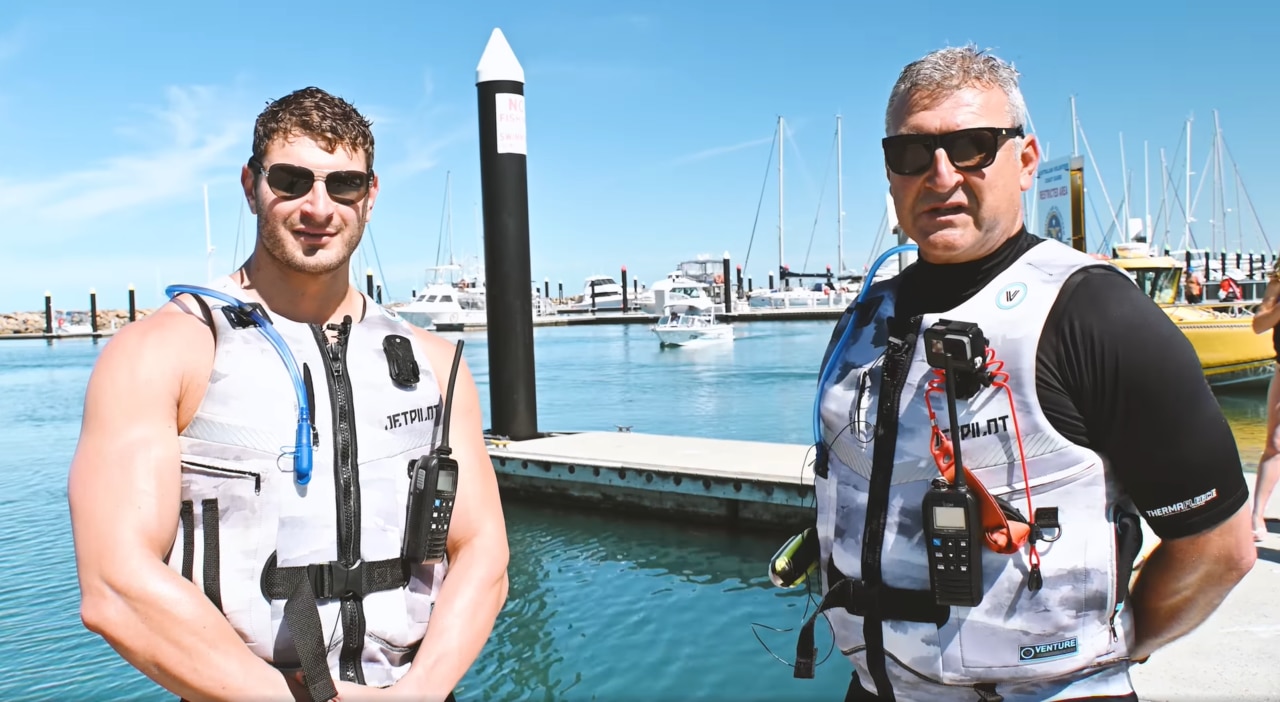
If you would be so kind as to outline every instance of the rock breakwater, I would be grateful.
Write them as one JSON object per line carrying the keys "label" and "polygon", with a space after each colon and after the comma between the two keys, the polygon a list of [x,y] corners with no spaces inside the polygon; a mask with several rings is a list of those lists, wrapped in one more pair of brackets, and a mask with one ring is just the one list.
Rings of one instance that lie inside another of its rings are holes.
{"label": "rock breakwater", "polygon": [[[45,331],[45,312],[30,312],[0,313],[0,335],[27,334],[39,334]],[[55,313],[53,321],[54,331],[62,330],[66,332],[89,332],[90,323],[88,311]],[[100,332],[108,331],[122,327],[128,323],[128,310],[97,310],[97,325]],[[151,310],[136,310],[136,318],[140,319],[146,316]]]}

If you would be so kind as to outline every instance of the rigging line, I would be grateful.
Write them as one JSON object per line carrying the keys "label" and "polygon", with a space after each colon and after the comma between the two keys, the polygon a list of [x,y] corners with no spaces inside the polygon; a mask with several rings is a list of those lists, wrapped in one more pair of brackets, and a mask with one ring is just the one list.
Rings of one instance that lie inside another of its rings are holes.
{"label": "rigging line", "polygon": [[[1176,184],[1171,184],[1169,189],[1179,209],[1186,218],[1187,210],[1180,197],[1177,190]],[[1191,232],[1190,241],[1185,244],[1184,248],[1191,248],[1199,246],[1195,239],[1194,232]],[[1166,174],[1171,182],[1174,180],[1170,168],[1165,168]]]}
{"label": "rigging line", "polygon": [[1244,180],[1239,171],[1238,164],[1223,136],[1222,143],[1224,148],[1231,163],[1233,171],[1235,174],[1240,188],[1244,193],[1246,201],[1249,205],[1251,211],[1258,226],[1260,235],[1268,251],[1272,250],[1271,245],[1260,220],[1246,186]]}
{"label": "rigging line", "polygon": [[241,197],[237,225],[237,234],[235,244],[233,248],[232,263],[234,267],[238,267],[239,253],[243,237],[244,216],[246,205],[246,200]]}
{"label": "rigging line", "polygon": [[[872,247],[866,263],[864,263],[863,270],[864,273],[869,272],[870,268],[870,262],[873,262],[880,252],[885,233],[888,229],[887,225],[888,215],[888,206],[882,212],[882,217],[880,222],[877,227],[877,235]],[[869,285],[870,281],[864,278],[862,285]]]}
{"label": "rigging line", "polygon": [[365,222],[366,230],[369,235],[368,239],[374,255],[374,260],[378,275],[381,282],[383,299],[389,301],[391,297],[390,289],[377,251],[375,239],[372,228],[371,223]]}
{"label": "rigging line", "polygon": [[822,204],[825,193],[825,187],[828,181],[830,173],[830,165],[835,153],[836,145],[834,133],[832,139],[832,146],[826,166],[824,168],[824,178],[820,189],[816,211],[810,238],[801,270],[802,271],[808,271],[808,262],[813,243],[821,216]]}
{"label": "rigging line", "polygon": [[793,151],[789,157],[799,162],[799,168],[801,175],[805,178],[810,189],[814,187],[814,181],[808,168],[807,163],[803,157],[800,149],[792,134],[792,130],[784,130],[785,138],[791,143]]}
{"label": "rigging line", "polygon": [[743,265],[744,274],[749,271],[748,265],[761,210],[765,192],[767,186],[771,168],[773,154],[776,143],[777,128],[775,126],[774,133],[774,137],[770,139],[770,148],[765,170],[765,176],[762,181],[761,192],[759,197],[748,246]]}
{"label": "rigging line", "polygon": [[[437,251],[435,266],[438,267],[441,265],[441,257],[444,237],[444,233],[447,209],[447,200],[448,194],[446,189],[445,202],[442,202],[441,218],[438,232]],[[452,260],[452,251],[449,252]]]}

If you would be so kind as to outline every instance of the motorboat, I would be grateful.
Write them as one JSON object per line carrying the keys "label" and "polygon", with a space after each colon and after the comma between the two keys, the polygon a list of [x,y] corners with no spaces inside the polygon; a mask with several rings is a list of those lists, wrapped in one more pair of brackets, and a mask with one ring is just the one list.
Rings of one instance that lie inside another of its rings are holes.
{"label": "motorboat", "polygon": [[455,325],[482,325],[487,323],[484,293],[465,290],[441,283],[433,283],[418,293],[412,301],[396,309],[396,313],[410,323],[425,329],[432,329],[446,324]]}
{"label": "motorboat", "polygon": [[1269,381],[1272,376],[1276,355],[1270,334],[1256,334],[1252,328],[1252,317],[1257,301],[1182,303],[1183,263],[1176,258],[1152,254],[1143,247],[1120,245],[1114,249],[1115,256],[1104,258],[1126,273],[1144,293],[1159,305],[1189,340],[1197,353],[1207,382],[1214,387]]}
{"label": "motorboat", "polygon": [[660,341],[660,346],[698,346],[719,343],[732,342],[734,338],[732,325],[718,320],[714,312],[714,302],[704,294],[665,305],[659,321],[651,328]]}
{"label": "motorboat", "polygon": [[696,298],[703,298],[712,299],[713,295],[708,293],[709,285],[684,276],[679,271],[668,274],[664,280],[655,282],[652,286],[641,292],[638,298],[638,303],[641,310],[648,314],[660,314],[666,306],[679,303],[685,300]]}
{"label": "motorboat", "polygon": [[[561,311],[576,312],[603,310],[621,311],[623,307],[623,288],[612,275],[592,275],[585,279],[581,300],[561,307]],[[628,300],[628,306],[633,307],[637,306],[637,300]]]}

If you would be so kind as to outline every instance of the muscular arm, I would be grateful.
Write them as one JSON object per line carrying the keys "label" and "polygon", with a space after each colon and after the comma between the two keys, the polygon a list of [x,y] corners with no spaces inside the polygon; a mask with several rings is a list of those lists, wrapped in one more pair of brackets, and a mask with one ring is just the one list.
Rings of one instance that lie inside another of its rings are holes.
{"label": "muscular arm", "polygon": [[1280,281],[1273,277],[1269,282],[1266,288],[1262,299],[1252,320],[1252,327],[1255,333],[1261,334],[1272,329],[1280,322],[1280,305],[1277,305],[1277,298],[1280,298]]}
{"label": "muscular arm", "polygon": [[1129,602],[1138,632],[1132,656],[1138,660],[1201,625],[1250,569],[1256,557],[1247,512],[1248,492],[1233,434],[1205,380],[1195,350],[1174,323],[1131,282],[1113,270],[1098,268],[1077,273],[1074,286],[1069,283],[1050,317],[1038,354],[1038,388],[1046,413],[1065,436],[1106,456],[1116,477],[1161,540],[1143,568]]}
{"label": "muscular arm", "polygon": [[171,307],[124,328],[104,348],[88,383],[80,438],[70,470],[68,494],[81,595],[81,616],[85,627],[104,638],[125,660],[165,689],[188,700],[294,699],[280,673],[253,655],[223,616],[198,588],[165,565],[164,559],[176,536],[180,495],[178,410],[185,368],[202,342],[212,356],[210,332],[197,320]]}
{"label": "muscular arm", "polygon": [[[482,650],[507,597],[508,541],[495,473],[484,443],[481,408],[474,380],[464,360],[460,365],[455,385],[449,434],[453,455],[459,464],[459,483],[448,539],[448,571],[434,607],[427,632],[411,668],[398,687],[410,686],[431,701],[441,700],[458,684]],[[441,394],[446,392],[455,346],[423,331],[419,333],[441,386]]]}

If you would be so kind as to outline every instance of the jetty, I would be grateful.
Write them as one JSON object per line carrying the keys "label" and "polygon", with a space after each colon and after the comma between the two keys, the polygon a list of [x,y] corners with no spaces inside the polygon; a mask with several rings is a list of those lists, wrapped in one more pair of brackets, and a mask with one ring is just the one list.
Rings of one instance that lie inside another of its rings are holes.
{"label": "jetty", "polygon": [[522,441],[489,438],[489,452],[504,496],[656,516],[676,520],[721,524],[744,529],[795,533],[814,521],[812,446],[620,432],[557,433]]}

